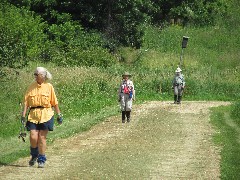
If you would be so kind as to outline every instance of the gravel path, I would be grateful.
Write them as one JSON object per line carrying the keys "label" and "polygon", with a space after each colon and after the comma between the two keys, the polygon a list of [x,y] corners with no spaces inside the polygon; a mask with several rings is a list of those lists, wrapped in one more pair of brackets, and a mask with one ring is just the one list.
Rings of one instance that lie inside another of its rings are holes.
{"label": "gravel path", "polygon": [[[47,156],[48,160],[45,168],[41,169],[27,166],[29,158],[24,158],[10,165],[0,167],[0,179],[94,179],[194,179],[219,179],[220,175],[220,149],[214,146],[211,137],[215,132],[209,122],[209,108],[224,105],[229,105],[229,102],[185,102],[181,105],[175,105],[170,102],[165,102],[155,101],[135,106],[132,115],[132,119],[131,123],[121,124],[120,115],[109,118],[103,122],[93,127],[91,130],[69,138],[55,141],[53,145],[49,146],[47,150]],[[126,167],[130,167],[126,171]]]}

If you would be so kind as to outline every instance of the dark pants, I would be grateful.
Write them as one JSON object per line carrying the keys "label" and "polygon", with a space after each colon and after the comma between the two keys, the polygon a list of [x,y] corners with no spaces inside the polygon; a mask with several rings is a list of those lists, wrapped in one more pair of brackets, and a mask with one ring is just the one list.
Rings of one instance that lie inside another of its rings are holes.
{"label": "dark pants", "polygon": [[127,122],[130,122],[130,115],[131,111],[122,111],[122,122],[125,123],[125,119],[127,116]]}

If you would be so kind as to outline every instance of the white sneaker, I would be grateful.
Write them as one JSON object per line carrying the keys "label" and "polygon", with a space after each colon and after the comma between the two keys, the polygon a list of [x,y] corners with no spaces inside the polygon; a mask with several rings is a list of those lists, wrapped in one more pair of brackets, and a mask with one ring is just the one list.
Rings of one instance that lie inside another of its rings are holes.
{"label": "white sneaker", "polygon": [[43,162],[39,162],[38,164],[38,168],[44,168],[45,163]]}

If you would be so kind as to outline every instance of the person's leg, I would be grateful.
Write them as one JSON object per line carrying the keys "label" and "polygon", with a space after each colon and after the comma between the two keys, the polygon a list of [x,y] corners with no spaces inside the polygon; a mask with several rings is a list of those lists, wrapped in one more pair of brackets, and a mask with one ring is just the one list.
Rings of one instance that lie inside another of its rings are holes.
{"label": "person's leg", "polygon": [[48,132],[48,130],[40,130],[39,133],[39,137],[38,146],[39,150],[38,163],[38,167],[42,168],[42,166],[43,168],[46,160],[45,151],[46,153],[46,139]]}
{"label": "person's leg", "polygon": [[181,104],[182,95],[181,97],[179,94],[178,99],[178,104]]}
{"label": "person's leg", "polygon": [[46,137],[48,133],[48,130],[40,130],[39,135],[39,139],[38,143],[39,151],[40,154],[45,154],[46,148]]}
{"label": "person's leg", "polygon": [[176,104],[178,100],[178,86],[174,86],[174,104]]}
{"label": "person's leg", "polygon": [[124,111],[126,110],[122,111],[122,123],[126,123],[125,122],[126,111]]}
{"label": "person's leg", "polygon": [[178,103],[177,102],[177,95],[174,95],[174,104]]}
{"label": "person's leg", "polygon": [[178,93],[178,101],[177,99],[178,104],[181,104],[182,96],[183,91],[182,86],[179,86]]}
{"label": "person's leg", "polygon": [[121,94],[120,99],[120,103],[122,115],[122,123],[125,123],[125,118],[126,114],[125,110],[126,112],[125,108],[126,110],[126,105],[125,101],[124,94]]}
{"label": "person's leg", "polygon": [[30,143],[32,148],[34,148],[38,147],[38,140],[39,130],[36,130],[34,129],[30,131]]}
{"label": "person's leg", "polygon": [[131,111],[126,111],[127,121],[128,122],[130,122],[130,115]]}
{"label": "person's leg", "polygon": [[128,96],[127,100],[126,109],[127,122],[130,122],[130,115],[132,108],[132,98],[131,100]]}
{"label": "person's leg", "polygon": [[30,153],[32,157],[31,158],[29,162],[29,165],[32,166],[34,165],[37,160],[38,154],[39,154],[38,145],[38,135],[39,131],[34,129],[32,130],[30,130]]}

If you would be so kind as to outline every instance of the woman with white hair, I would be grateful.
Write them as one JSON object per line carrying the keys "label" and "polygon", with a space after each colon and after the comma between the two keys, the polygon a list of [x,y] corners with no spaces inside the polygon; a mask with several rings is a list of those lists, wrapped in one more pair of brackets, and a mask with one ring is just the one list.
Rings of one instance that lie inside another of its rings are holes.
{"label": "woman with white hair", "polygon": [[181,104],[182,97],[184,88],[185,88],[185,82],[183,74],[181,72],[183,71],[178,67],[175,72],[175,77],[173,79],[172,83],[172,87],[174,90],[174,104]]}
{"label": "woman with white hair", "polygon": [[32,166],[38,161],[38,168],[43,168],[45,164],[46,158],[45,154],[46,148],[46,138],[49,131],[53,131],[54,119],[54,109],[58,115],[57,120],[60,125],[63,120],[63,118],[59,108],[58,103],[53,86],[47,81],[53,78],[51,74],[50,74],[48,70],[42,67],[37,67],[34,72],[35,80],[29,87],[25,95],[24,100],[24,108],[22,114],[22,122],[26,123],[25,122],[25,117],[29,109],[26,126],[28,131],[30,131],[30,148],[31,160],[29,161],[29,165]]}

